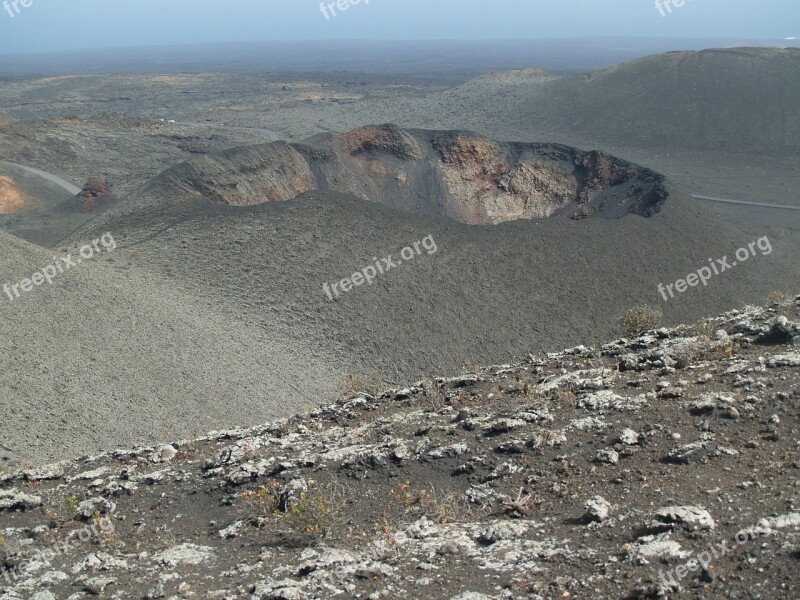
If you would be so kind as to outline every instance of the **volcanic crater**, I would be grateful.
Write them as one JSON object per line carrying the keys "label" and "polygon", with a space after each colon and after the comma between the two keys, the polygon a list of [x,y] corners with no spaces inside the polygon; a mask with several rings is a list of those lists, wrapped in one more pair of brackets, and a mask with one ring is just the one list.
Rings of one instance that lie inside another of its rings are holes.
{"label": "volcanic crater", "polygon": [[598,151],[584,151],[558,144],[499,142],[471,132],[402,129],[393,125],[368,125],[340,135],[323,134],[299,143],[280,142],[237,148],[221,153],[194,158],[163,173],[173,189],[196,194],[217,203],[240,207],[294,199],[309,191],[322,190],[342,192],[408,212],[443,215],[470,225],[493,224],[516,220],[555,217],[579,219],[591,217],[618,218],[631,213],[648,218],[659,211],[668,194],[663,175]]}

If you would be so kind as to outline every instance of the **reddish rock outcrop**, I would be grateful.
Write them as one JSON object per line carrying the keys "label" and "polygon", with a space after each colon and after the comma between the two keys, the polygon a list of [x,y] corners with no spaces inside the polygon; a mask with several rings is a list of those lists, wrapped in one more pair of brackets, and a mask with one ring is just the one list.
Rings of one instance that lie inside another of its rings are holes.
{"label": "reddish rock outcrop", "polygon": [[110,187],[105,179],[99,178],[90,178],[84,185],[80,195],[81,196],[88,199],[96,198],[111,193]]}
{"label": "reddish rock outcrop", "polygon": [[397,127],[390,125],[384,126],[365,126],[343,134],[338,139],[338,146],[351,156],[367,155],[371,153],[378,154],[388,154],[403,160],[421,160],[425,154],[415,139],[408,133]]}
{"label": "reddish rock outcrop", "polygon": [[11,214],[24,211],[28,202],[26,196],[16,185],[13,179],[8,176],[0,176],[0,214]]}

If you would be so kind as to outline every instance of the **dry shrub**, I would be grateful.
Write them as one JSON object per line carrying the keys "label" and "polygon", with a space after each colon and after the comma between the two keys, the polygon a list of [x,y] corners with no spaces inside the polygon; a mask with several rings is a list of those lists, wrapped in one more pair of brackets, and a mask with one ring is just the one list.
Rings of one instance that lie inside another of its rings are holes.
{"label": "dry shrub", "polygon": [[767,302],[773,305],[782,304],[786,299],[786,295],[782,291],[778,290],[774,290],[769,293],[767,298]]}
{"label": "dry shrub", "polygon": [[296,533],[316,537],[325,537],[330,530],[334,506],[325,490],[312,482],[308,483],[307,490],[303,491],[296,497],[287,497],[282,491],[282,486],[280,482],[272,480],[254,490],[245,491],[240,495],[249,521],[257,525],[268,523],[285,526]]}
{"label": "dry shrub", "polygon": [[445,494],[437,492],[433,486],[429,488],[417,488],[407,480],[389,491],[389,496],[392,500],[401,505],[407,513],[424,516],[438,523],[451,523],[463,521],[469,512],[469,506],[465,499],[454,494],[450,493]]}
{"label": "dry shrub", "polygon": [[629,308],[620,319],[621,328],[624,334],[628,337],[638,337],[645,332],[657,328],[661,323],[663,318],[663,314],[661,310],[647,305],[640,305]]}
{"label": "dry shrub", "polygon": [[339,382],[339,389],[340,397],[345,400],[361,394],[367,394],[371,396],[376,396],[381,392],[383,384],[381,375],[377,372],[371,372],[367,373],[347,373]]}

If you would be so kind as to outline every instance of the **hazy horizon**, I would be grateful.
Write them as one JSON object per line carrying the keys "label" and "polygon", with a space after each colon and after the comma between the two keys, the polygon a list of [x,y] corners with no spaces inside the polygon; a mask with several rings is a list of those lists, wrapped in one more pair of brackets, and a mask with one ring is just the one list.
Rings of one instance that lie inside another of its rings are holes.
{"label": "hazy horizon", "polygon": [[223,7],[208,0],[137,0],[116,0],[113,4],[100,0],[75,0],[69,4],[53,4],[47,0],[1,0],[0,5],[0,54],[48,53],[91,49],[302,40],[333,40],[410,41],[433,40],[516,40],[594,37],[730,38],[745,40],[779,40],[800,35],[800,4],[786,0],[773,0],[756,6],[748,0],[682,0],[658,0],[620,0],[612,6],[587,0],[566,0],[556,6],[542,0],[507,0],[490,4],[479,0],[442,0],[436,4],[419,0],[345,0],[337,0],[348,9],[341,12],[333,1],[301,0],[291,3],[268,0],[255,5],[248,0],[231,0]]}

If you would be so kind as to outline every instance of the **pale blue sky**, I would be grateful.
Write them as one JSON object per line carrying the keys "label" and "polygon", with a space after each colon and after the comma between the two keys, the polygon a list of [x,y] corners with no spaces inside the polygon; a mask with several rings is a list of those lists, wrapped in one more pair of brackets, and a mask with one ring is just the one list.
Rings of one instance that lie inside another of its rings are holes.
{"label": "pale blue sky", "polygon": [[[548,37],[619,36],[717,37],[751,39],[775,39],[800,35],[800,0],[686,0],[683,6],[662,17],[653,0],[370,0],[369,4],[361,3],[327,21],[320,11],[320,0],[23,0],[33,4],[16,12],[9,0],[0,0],[0,53],[57,51],[72,49],[148,45],[301,39],[525,39]],[[674,5],[675,0],[659,0]]]}

